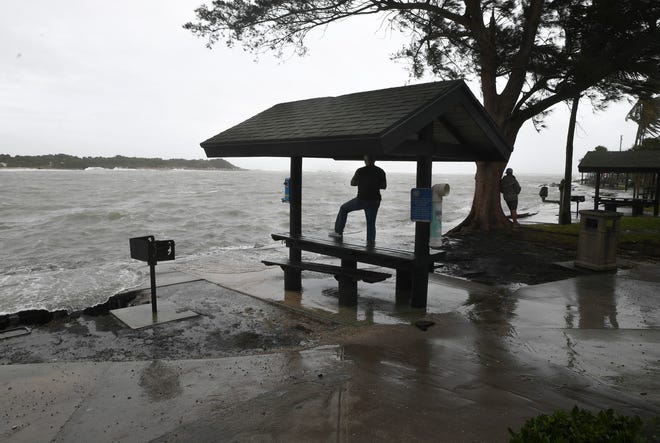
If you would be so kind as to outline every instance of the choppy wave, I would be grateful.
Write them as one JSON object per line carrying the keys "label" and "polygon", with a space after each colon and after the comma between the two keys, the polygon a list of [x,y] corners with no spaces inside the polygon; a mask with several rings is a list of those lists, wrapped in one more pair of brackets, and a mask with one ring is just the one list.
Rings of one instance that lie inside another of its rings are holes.
{"label": "choppy wave", "polygon": [[[28,309],[77,310],[104,302],[116,293],[148,282],[148,266],[129,258],[128,238],[153,234],[158,239],[173,239],[176,243],[176,265],[182,267],[212,266],[240,270],[260,269],[260,259],[281,254],[281,246],[271,241],[271,232],[288,232],[288,205],[281,202],[285,172],[239,171],[205,171],[103,170],[89,169],[84,171],[0,170],[0,181],[3,191],[0,206],[0,315]],[[332,228],[338,205],[354,196],[355,190],[348,185],[350,174],[343,172],[305,172],[303,182],[303,233],[323,235]],[[378,239],[398,247],[411,247],[414,234],[409,212],[410,188],[415,186],[414,174],[390,174],[378,218]],[[474,188],[472,175],[434,176],[434,182],[450,182],[451,192],[443,203],[443,231],[451,229],[469,213]],[[548,219],[556,216],[557,205],[542,205],[538,193],[540,185],[559,181],[560,177],[538,176],[517,176],[523,186],[518,212],[537,212]],[[348,228],[358,236],[364,233],[364,216],[351,214]]]}

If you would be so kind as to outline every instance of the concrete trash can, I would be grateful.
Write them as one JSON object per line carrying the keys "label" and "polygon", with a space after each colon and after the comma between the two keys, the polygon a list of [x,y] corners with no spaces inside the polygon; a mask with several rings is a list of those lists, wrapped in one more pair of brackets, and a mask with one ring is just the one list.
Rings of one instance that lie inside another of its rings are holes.
{"label": "concrete trash can", "polygon": [[599,271],[612,270],[617,268],[616,256],[621,214],[615,211],[597,210],[583,210],[579,211],[580,217],[580,227],[577,252],[577,257],[574,263],[576,266]]}

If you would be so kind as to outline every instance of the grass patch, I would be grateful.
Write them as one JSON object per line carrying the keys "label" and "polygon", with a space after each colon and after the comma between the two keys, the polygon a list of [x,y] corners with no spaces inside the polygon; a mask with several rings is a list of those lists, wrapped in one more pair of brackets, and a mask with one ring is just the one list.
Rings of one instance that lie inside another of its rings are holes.
{"label": "grass patch", "polygon": [[[621,217],[618,241],[619,249],[633,253],[638,253],[646,256],[660,258],[660,217],[652,217],[646,216],[638,217],[624,216]],[[545,244],[554,243],[559,247],[570,248],[576,248],[580,230],[580,223],[574,223],[569,225],[549,224],[535,224],[531,226],[525,227],[525,236],[528,240]]]}

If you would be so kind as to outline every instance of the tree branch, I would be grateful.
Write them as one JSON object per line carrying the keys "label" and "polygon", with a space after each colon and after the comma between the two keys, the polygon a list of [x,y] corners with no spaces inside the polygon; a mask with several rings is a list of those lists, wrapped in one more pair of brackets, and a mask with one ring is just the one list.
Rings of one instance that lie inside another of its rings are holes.
{"label": "tree branch", "polygon": [[525,14],[525,23],[523,31],[523,39],[520,43],[520,49],[514,57],[511,66],[511,74],[500,96],[501,102],[501,106],[506,109],[512,109],[524,84],[532,51],[535,46],[535,40],[537,35],[544,4],[544,0],[531,0]]}

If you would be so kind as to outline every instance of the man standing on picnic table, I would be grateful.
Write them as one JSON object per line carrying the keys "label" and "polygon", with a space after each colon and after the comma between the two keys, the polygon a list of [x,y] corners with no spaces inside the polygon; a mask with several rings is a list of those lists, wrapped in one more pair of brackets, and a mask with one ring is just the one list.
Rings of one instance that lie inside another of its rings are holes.
{"label": "man standing on picnic table", "polygon": [[339,210],[335,223],[334,231],[329,232],[329,236],[339,239],[343,238],[343,232],[346,224],[348,213],[359,210],[364,210],[366,219],[367,229],[367,246],[374,246],[376,233],[376,219],[381,200],[380,189],[386,189],[386,173],[380,168],[376,166],[374,157],[370,155],[364,155],[365,166],[358,169],[351,180],[350,185],[358,187],[357,197],[350,200],[342,205]]}

